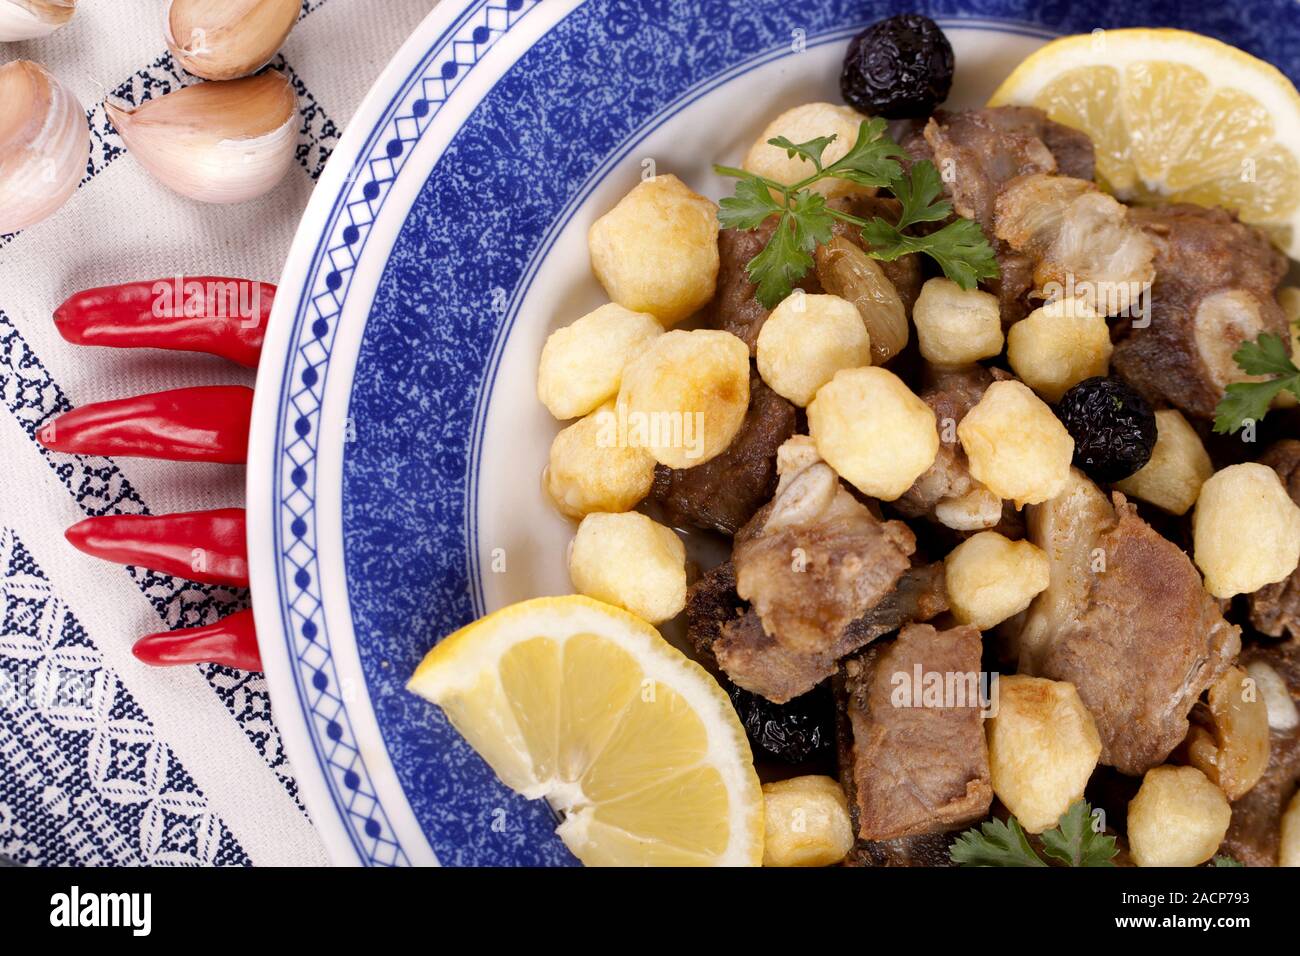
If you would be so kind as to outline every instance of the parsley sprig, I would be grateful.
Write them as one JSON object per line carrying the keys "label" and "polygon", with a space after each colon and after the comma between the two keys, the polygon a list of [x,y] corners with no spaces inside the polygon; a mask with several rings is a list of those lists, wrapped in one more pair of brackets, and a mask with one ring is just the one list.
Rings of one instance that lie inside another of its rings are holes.
{"label": "parsley sprig", "polygon": [[[1049,865],[1035,851],[1023,829],[1014,817],[1010,817],[1007,823],[994,819],[984,822],[979,829],[972,828],[957,838],[950,850],[951,859],[958,865],[992,867],[1045,867]],[[1087,802],[1080,800],[1073,804],[1061,817],[1056,828],[1041,833],[1043,852],[1050,858],[1069,867],[1111,867],[1118,849],[1114,838],[1094,829],[1091,808]]]}
{"label": "parsley sprig", "polygon": [[1300,369],[1293,363],[1288,344],[1279,336],[1269,333],[1262,333],[1254,342],[1243,342],[1233,356],[1238,367],[1248,375],[1272,376],[1262,381],[1232,383],[1227,386],[1225,396],[1217,405],[1213,431],[1218,433],[1235,433],[1248,421],[1257,421],[1265,415],[1275,397],[1285,389],[1300,398]]}
{"label": "parsley sprig", "polygon": [[[790,186],[741,169],[715,165],[717,173],[737,179],[734,195],[721,200],[719,218],[725,228],[755,230],[771,216],[779,217],[770,241],[746,266],[760,302],[770,309],[781,302],[813,266],[815,248],[830,241],[835,219],[859,226],[870,257],[889,261],[910,253],[927,254],[937,261],[947,276],[965,289],[973,288],[980,280],[999,276],[995,255],[976,222],[960,218],[925,236],[905,235],[903,231],[914,224],[946,220],[952,213],[951,203],[939,198],[943,187],[937,170],[930,161],[915,162],[905,176],[898,160],[908,155],[887,134],[884,119],[863,120],[852,149],[829,166],[823,160],[825,149],[837,138],[832,135],[797,144],[782,135],[767,142],[812,165],[814,172]],[[838,179],[869,187],[888,188],[903,206],[898,223],[891,224],[879,216],[868,220],[828,206],[823,196],[808,187],[824,179]]]}

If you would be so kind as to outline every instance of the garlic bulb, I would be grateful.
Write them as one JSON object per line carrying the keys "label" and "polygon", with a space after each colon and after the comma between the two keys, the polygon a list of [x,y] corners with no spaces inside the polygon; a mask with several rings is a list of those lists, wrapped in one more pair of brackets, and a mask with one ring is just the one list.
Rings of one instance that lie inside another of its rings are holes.
{"label": "garlic bulb", "polygon": [[153,175],[178,193],[208,203],[237,203],[265,194],[281,180],[294,161],[299,124],[296,97],[285,75],[273,70],[255,77],[222,82],[203,82],[146,102],[132,110],[105,104],[110,119],[133,155]]}
{"label": "garlic bulb", "polygon": [[45,36],[67,23],[72,17],[75,11],[76,0],[0,0],[0,41],[17,41],[33,39]]}
{"label": "garlic bulb", "polygon": [[85,176],[89,151],[89,130],[85,111],[73,95],[45,69],[32,61],[19,60],[0,66],[0,234],[17,231],[45,219],[64,204]]}
{"label": "garlic bulb", "polygon": [[301,0],[170,0],[164,13],[164,33],[167,44],[173,55],[188,72],[207,79],[228,80],[251,75],[268,63],[280,48],[295,24],[301,9]]}

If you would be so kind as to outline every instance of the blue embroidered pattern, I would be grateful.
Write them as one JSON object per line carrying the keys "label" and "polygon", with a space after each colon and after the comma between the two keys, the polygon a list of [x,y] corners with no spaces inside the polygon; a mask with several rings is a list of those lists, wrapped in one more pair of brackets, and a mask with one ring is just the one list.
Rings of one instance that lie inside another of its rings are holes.
{"label": "blue embroidered pattern", "polygon": [[0,759],[0,854],[16,863],[52,865],[247,865],[251,862],[225,824],[208,810],[207,800],[165,744],[156,738],[151,724],[114,672],[104,666],[99,652],[10,528],[0,526]]}
{"label": "blue embroidered pattern", "polygon": [[[1213,10],[1168,0],[1137,7],[1116,2],[970,0],[792,3],[781,0],[594,0],[560,21],[500,78],[458,132],[428,177],[391,252],[372,306],[355,372],[349,414],[358,438],[346,447],[343,480],[343,529],[352,624],[374,713],[407,800],[443,863],[569,863],[546,808],[506,793],[437,711],[403,690],[403,683],[429,645],[479,612],[475,532],[477,448],[499,351],[536,264],[581,197],[652,127],[724,75],[737,75],[767,58],[788,55],[795,30],[810,43],[838,41],[882,15],[919,7],[938,17],[1001,18],[1011,32],[1084,32],[1099,26],[1173,24],[1223,37],[1277,63],[1293,77],[1300,73],[1300,24],[1279,15],[1278,0]],[[419,74],[408,80],[372,131],[355,176],[337,202],[299,301],[277,423],[280,456],[275,477],[281,613],[318,759],[360,859],[380,864],[404,861],[350,729],[319,598],[315,545],[316,430],[336,323],[349,289],[352,267],[394,177],[441,102],[489,44],[532,6],[531,3],[471,3],[449,33],[433,42]],[[520,155],[529,159],[527,178],[516,169]]]}

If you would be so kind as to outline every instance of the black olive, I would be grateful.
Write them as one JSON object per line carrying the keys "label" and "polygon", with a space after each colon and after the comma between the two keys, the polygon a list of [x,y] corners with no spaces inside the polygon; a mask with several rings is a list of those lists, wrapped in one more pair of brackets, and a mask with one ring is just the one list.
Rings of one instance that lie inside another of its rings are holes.
{"label": "black olive", "polygon": [[1157,436],[1155,415],[1149,404],[1125,382],[1117,378],[1100,376],[1087,379],[1070,388],[1061,398],[1055,412],[1075,441],[1074,463],[1095,480],[1105,483],[1119,481],[1135,473],[1149,461]]}
{"label": "black olive", "polygon": [[829,685],[825,684],[784,704],[777,704],[732,684],[729,691],[732,703],[758,756],[766,754],[790,763],[804,762],[830,749],[834,740],[834,707]]}
{"label": "black olive", "polygon": [[927,117],[948,95],[953,80],[954,56],[950,43],[934,21],[920,14],[902,14],[875,23],[853,38],[846,54],[840,80],[842,96],[847,103],[863,114],[894,119]]}

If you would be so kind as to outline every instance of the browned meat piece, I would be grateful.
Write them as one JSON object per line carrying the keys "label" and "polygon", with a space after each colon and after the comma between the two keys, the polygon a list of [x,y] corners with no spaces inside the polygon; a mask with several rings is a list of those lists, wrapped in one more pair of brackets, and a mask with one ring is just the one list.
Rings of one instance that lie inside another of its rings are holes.
{"label": "browned meat piece", "polygon": [[[934,464],[918,477],[912,487],[892,504],[904,517],[936,519],[935,508],[943,501],[959,498],[983,488],[970,475],[966,454],[956,439],[956,427],[969,411],[977,404],[987,388],[994,381],[1011,377],[1000,369],[989,370],[978,364],[952,368],[927,366],[927,383],[919,396],[934,410],[941,441]],[[996,517],[985,527],[991,527],[997,523]],[[990,503],[997,499],[989,492]],[[975,530],[970,527],[956,530]]]}
{"label": "browned meat piece", "polygon": [[[1252,789],[1233,804],[1231,824],[1220,851],[1249,866],[1276,866],[1278,858],[1281,816],[1300,784],[1300,725],[1287,728],[1275,727],[1270,732],[1270,759],[1265,773]],[[1240,665],[1251,670],[1263,664],[1271,668],[1286,685],[1293,702],[1300,704],[1300,641],[1293,638],[1285,643],[1251,645],[1241,654]]]}
{"label": "browned meat piece", "polygon": [[[1265,586],[1248,597],[1252,625],[1261,632],[1277,638],[1287,634],[1294,638],[1300,638],[1300,569],[1285,580]],[[1267,450],[1260,460],[1278,473],[1293,500],[1300,504],[1300,440],[1286,439],[1276,443]]]}
{"label": "browned meat piece", "polygon": [[1038,109],[1020,107],[1003,107],[951,113],[939,110],[925,127],[924,136],[933,153],[933,159],[942,174],[957,214],[976,220],[990,233],[995,202],[1003,187],[1014,178],[1033,173],[1060,173],[1080,179],[1093,179],[1093,153],[1091,141],[1086,135],[1052,122]]}
{"label": "browned meat piece", "polygon": [[845,489],[833,469],[818,457],[812,442],[807,436],[797,436],[784,444],[778,454],[779,483],[774,501],[760,510],[736,538],[732,557],[739,596],[750,602],[767,634],[781,645],[803,652],[828,650],[847,624],[880,602],[909,567],[916,538],[903,522],[882,521]]}
{"label": "browned meat piece", "polygon": [[843,864],[847,866],[876,867],[954,867],[949,848],[954,836],[950,833],[935,833],[884,841],[870,841],[858,840]]}
{"label": "browned meat piece", "polygon": [[[712,327],[737,335],[749,346],[751,355],[755,354],[758,333],[770,312],[755,297],[755,287],[745,269],[747,263],[762,250],[769,240],[775,227],[776,218],[770,218],[753,232],[722,228],[719,233],[719,254],[720,262],[716,293],[709,312],[709,322]],[[912,253],[893,262],[879,261],[880,269],[894,285],[909,313],[922,284],[920,257]],[[884,197],[859,196],[832,200],[836,206],[868,219],[877,215],[896,223],[901,208],[897,201]],[[837,222],[834,231],[861,247],[862,241],[859,230],[848,224]],[[823,291],[815,273],[810,271],[797,287],[816,295]]]}
{"label": "browned meat piece", "polygon": [[978,220],[993,245],[1002,275],[985,286],[998,297],[1004,325],[1009,325],[1027,315],[1031,307],[1028,297],[1033,288],[1034,260],[995,237],[992,230],[996,197],[1014,178],[1031,173],[1057,173],[1082,180],[1091,180],[1095,172],[1092,142],[1085,134],[1053,122],[1037,109],[1022,107],[1003,107],[955,113],[937,111],[920,137],[907,128],[899,129],[899,140],[915,158],[931,158],[944,174],[945,187],[959,215]]}
{"label": "browned meat piece", "polygon": [[849,623],[829,648],[804,652],[785,647],[766,633],[759,618],[735,592],[734,567],[728,562],[701,578],[687,595],[688,636],[702,657],[714,660],[735,684],[779,704],[806,693],[835,673],[838,661],[881,636],[897,630],[907,623],[929,620],[947,610],[942,562],[916,567],[903,574],[894,590],[859,618]]}
{"label": "browned meat piece", "polygon": [[1188,732],[1188,714],[1200,695],[1229,667],[1240,649],[1239,629],[1226,622],[1187,555],[1141,520],[1122,495],[1115,493],[1113,506],[1092,482],[1075,470],[1065,491],[1054,500],[1028,508],[1027,538],[1045,550],[1051,564],[1050,583],[1027,610],[1016,646],[1020,672],[1073,683],[1094,718],[1103,744],[1101,762],[1129,774],[1140,774],[1164,761]]}
{"label": "browned meat piece", "polygon": [[656,468],[652,496],[663,504],[668,521],[676,525],[687,525],[732,535],[771,497],[776,486],[776,453],[781,444],[793,435],[796,423],[795,407],[765,385],[754,373],[750,383],[750,405],[738,433],[723,453],[695,467],[675,470],[661,465]]}
{"label": "browned meat piece", "polygon": [[1091,181],[1043,173],[1032,173],[1006,183],[996,198],[993,231],[998,240],[1033,261],[1033,297],[1048,299],[1064,297],[1082,298],[1101,315],[1119,315],[1138,302],[1154,278],[1152,241],[1130,219],[1127,207],[1100,191]]}
{"label": "browned meat piece", "polygon": [[1141,228],[1154,244],[1156,277],[1150,300],[1150,326],[1123,328],[1111,361],[1115,371],[1156,406],[1172,405],[1197,418],[1211,418],[1227,384],[1242,377],[1232,357],[1242,341],[1266,331],[1288,338],[1286,319],[1275,298],[1276,289],[1286,270],[1286,258],[1274,249],[1262,232],[1241,222],[1224,210],[1183,204],[1130,210],[1130,220]]}
{"label": "browned meat piece", "polygon": [[[853,743],[841,772],[859,839],[878,842],[946,831],[986,816],[991,805],[992,793],[979,687],[982,648],[980,631],[968,625],[940,632],[926,623],[906,626],[894,641],[872,647],[844,663],[844,705]],[[932,701],[920,706],[922,687],[913,688],[913,704],[899,701],[900,678],[910,687],[917,675],[937,675],[958,693],[936,706]]]}

